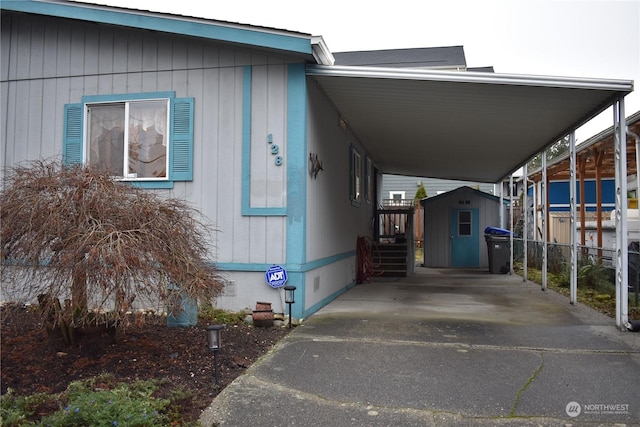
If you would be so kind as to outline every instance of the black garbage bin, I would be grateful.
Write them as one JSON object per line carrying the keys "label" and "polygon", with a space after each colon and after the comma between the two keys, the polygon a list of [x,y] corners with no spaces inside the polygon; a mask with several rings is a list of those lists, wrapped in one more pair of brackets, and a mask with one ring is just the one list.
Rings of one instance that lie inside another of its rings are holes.
{"label": "black garbage bin", "polygon": [[510,272],[511,248],[510,239],[511,233],[509,230],[493,227],[487,227],[485,230],[485,239],[487,243],[489,266],[490,273],[495,274],[504,274]]}

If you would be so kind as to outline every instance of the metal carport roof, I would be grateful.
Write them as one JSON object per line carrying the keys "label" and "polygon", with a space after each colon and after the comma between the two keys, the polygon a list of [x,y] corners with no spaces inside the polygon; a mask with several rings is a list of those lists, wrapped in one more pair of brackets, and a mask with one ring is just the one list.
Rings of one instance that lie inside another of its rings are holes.
{"label": "metal carport roof", "polygon": [[383,173],[495,183],[510,174],[543,149],[583,124],[608,107],[616,100],[633,91],[633,82],[628,80],[614,80],[495,74],[479,72],[452,72],[345,66],[308,65],[307,74],[313,77],[335,105],[351,130],[363,144],[368,154]]}

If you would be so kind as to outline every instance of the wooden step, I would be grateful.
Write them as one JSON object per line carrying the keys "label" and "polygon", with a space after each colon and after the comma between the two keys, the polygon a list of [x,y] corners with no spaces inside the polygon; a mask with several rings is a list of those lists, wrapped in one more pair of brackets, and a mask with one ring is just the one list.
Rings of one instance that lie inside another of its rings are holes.
{"label": "wooden step", "polygon": [[374,250],[374,263],[376,264],[376,268],[375,272],[378,277],[407,277],[407,254],[408,252],[406,243],[378,243]]}

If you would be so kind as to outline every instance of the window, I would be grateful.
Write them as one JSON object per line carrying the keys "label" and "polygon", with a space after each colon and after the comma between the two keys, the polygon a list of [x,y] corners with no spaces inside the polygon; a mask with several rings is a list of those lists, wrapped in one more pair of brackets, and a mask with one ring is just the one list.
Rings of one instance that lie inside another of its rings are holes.
{"label": "window", "polygon": [[366,188],[366,192],[365,190],[366,198],[365,196],[367,202],[370,203],[374,200],[373,193],[374,186],[373,183],[373,165],[371,159],[367,157],[366,162],[366,182],[365,180]]}
{"label": "window", "polygon": [[403,201],[405,198],[405,191],[389,191],[389,195],[390,199],[389,205],[394,206],[401,206],[403,205]]}
{"label": "window", "polygon": [[87,125],[86,162],[111,172],[114,176],[129,179],[167,179],[168,163],[168,100],[150,100],[148,101],[134,101],[121,103],[93,104],[87,105]]}
{"label": "window", "polygon": [[350,196],[353,204],[359,205],[361,203],[362,193],[362,167],[361,156],[352,146],[351,151],[351,159],[350,163],[351,175],[351,183]]}
{"label": "window", "polygon": [[173,91],[149,94],[94,96],[83,97],[81,104],[70,104],[65,106],[65,122],[64,159],[66,164],[81,163],[100,166],[119,179],[137,182],[143,187],[158,188],[171,188],[173,181],[192,181],[193,125],[193,98],[173,98]]}
{"label": "window", "polygon": [[462,210],[458,212],[458,236],[472,236],[472,212],[467,210]]}

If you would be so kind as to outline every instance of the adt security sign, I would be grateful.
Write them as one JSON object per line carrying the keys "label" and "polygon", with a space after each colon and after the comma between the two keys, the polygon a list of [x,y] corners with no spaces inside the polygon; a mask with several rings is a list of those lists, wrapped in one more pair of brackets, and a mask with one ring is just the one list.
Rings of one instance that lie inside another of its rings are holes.
{"label": "adt security sign", "polygon": [[287,274],[286,270],[282,267],[277,265],[274,265],[268,269],[266,273],[265,272],[266,282],[273,288],[279,288],[284,286],[287,280]]}

